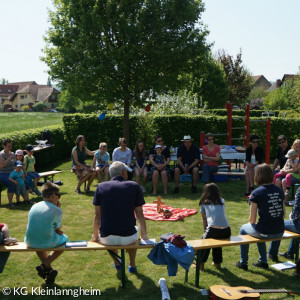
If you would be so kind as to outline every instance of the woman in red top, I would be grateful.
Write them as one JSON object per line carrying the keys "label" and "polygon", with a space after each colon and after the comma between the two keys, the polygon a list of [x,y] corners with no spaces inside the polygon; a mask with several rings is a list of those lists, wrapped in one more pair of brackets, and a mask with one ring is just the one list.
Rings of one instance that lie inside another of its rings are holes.
{"label": "woman in red top", "polygon": [[217,172],[218,170],[218,162],[220,159],[220,146],[214,144],[214,138],[213,134],[209,133],[206,134],[206,139],[209,143],[207,145],[203,146],[203,151],[202,155],[204,163],[203,165],[202,174],[203,180],[205,184],[209,182],[212,174]]}

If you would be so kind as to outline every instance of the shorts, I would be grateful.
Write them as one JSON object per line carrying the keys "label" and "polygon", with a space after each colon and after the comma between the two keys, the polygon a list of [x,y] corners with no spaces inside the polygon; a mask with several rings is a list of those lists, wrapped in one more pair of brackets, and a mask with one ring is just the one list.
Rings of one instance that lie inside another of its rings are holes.
{"label": "shorts", "polygon": [[[198,170],[199,173],[199,167],[197,166],[195,166],[191,169],[190,169],[188,173],[192,175],[193,175],[193,171],[196,167]],[[175,167],[180,169],[180,174],[184,174],[184,170],[183,169],[180,165],[175,165],[177,166]]]}
{"label": "shorts", "polygon": [[100,242],[101,243],[105,245],[129,245],[137,241],[138,237],[139,229],[136,225],[135,227],[137,231],[136,233],[130,236],[126,236],[110,235],[106,237],[103,237],[99,236]]}
{"label": "shorts", "polygon": [[30,178],[35,179],[35,178],[39,178],[41,176],[36,172],[27,172],[27,174]]}
{"label": "shorts", "polygon": [[26,190],[25,185],[21,186],[17,185],[16,188],[15,194],[18,196],[22,195],[22,196],[26,195]]}
{"label": "shorts", "polygon": [[[96,167],[103,168],[104,164],[97,164]],[[109,167],[109,165],[108,163],[106,167]]]}

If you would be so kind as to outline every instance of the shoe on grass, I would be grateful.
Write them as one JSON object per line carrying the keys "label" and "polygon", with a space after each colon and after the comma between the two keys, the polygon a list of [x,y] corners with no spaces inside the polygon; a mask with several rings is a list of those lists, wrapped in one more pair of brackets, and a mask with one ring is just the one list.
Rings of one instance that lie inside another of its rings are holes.
{"label": "shoe on grass", "polygon": [[294,259],[294,254],[290,253],[288,251],[284,253],[279,253],[279,255],[284,257],[288,259]]}
{"label": "shoe on grass", "polygon": [[268,254],[268,259],[272,260],[274,262],[279,263],[278,256],[273,256],[270,254]]}
{"label": "shoe on grass", "polygon": [[258,261],[257,263],[252,263],[253,266],[265,269],[269,269],[269,267],[267,263],[263,263]]}
{"label": "shoe on grass", "polygon": [[174,194],[178,194],[179,192],[179,187],[175,187],[173,193]]}
{"label": "shoe on grass", "polygon": [[136,266],[134,267],[130,267],[132,266],[128,265],[128,272],[131,273],[137,273],[137,267]]}
{"label": "shoe on grass", "polygon": [[242,264],[240,261],[236,263],[236,267],[237,267],[246,271],[248,270],[248,265],[246,264]]}

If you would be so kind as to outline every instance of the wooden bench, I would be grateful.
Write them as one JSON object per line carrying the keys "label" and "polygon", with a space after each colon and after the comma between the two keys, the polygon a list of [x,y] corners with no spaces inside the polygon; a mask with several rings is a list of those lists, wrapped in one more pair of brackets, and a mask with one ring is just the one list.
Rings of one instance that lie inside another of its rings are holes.
{"label": "wooden bench", "polygon": [[[130,245],[118,246],[106,246],[98,243],[92,242],[88,242],[87,247],[76,247],[66,248],[64,245],[59,247],[47,249],[37,249],[29,248],[24,242],[20,242],[16,245],[8,246],[0,245],[0,252],[18,252],[41,251],[89,251],[106,250],[112,255],[120,259],[122,263],[121,262],[122,287],[125,287],[125,250],[130,249],[146,249],[153,248],[155,245],[140,245],[138,241]],[[210,239],[190,240],[186,241],[193,247],[195,251],[196,265],[195,286],[199,287],[200,270],[201,258],[201,250],[206,249],[212,248],[233,246],[263,242],[268,242],[276,240],[288,239],[293,238],[300,238],[300,234],[295,233],[293,232],[285,231],[283,238],[271,239],[258,239],[254,237],[248,235],[236,236],[232,236],[231,238],[222,240],[216,239]],[[120,248],[121,252],[121,256],[117,256],[110,250],[115,250]],[[185,277],[185,281],[188,282],[188,271],[186,271]],[[298,253],[295,258],[298,259]]]}
{"label": "wooden bench", "polygon": [[40,178],[44,178],[44,183],[47,182],[48,177],[51,177],[51,181],[53,182],[53,179],[56,174],[62,173],[62,171],[58,170],[52,170],[54,171],[40,172],[39,171]]}
{"label": "wooden bench", "polygon": [[[196,265],[195,286],[199,287],[200,270],[201,258],[201,250],[205,249],[223,247],[234,246],[248,244],[264,242],[268,242],[278,240],[288,239],[295,238],[300,238],[300,234],[288,231],[285,231],[284,235],[280,238],[270,239],[260,239],[250,236],[251,235],[232,236],[228,239],[218,240],[220,239],[208,239],[194,240],[188,241],[194,249],[196,254]],[[188,271],[186,271],[185,281],[187,282],[188,278]],[[299,255],[297,252],[296,256],[295,261],[298,260]]]}
{"label": "wooden bench", "polygon": [[[235,176],[245,176],[245,172],[239,172],[223,171],[219,171],[215,173],[212,174],[215,175],[225,175],[232,176],[230,175]],[[199,174],[202,174],[202,171],[199,171]]]}

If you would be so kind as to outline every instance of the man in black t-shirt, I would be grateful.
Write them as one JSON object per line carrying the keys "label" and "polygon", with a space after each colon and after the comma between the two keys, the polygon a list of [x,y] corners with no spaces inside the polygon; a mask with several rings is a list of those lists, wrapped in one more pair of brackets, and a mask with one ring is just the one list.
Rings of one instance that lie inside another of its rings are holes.
{"label": "man in black t-shirt", "polygon": [[272,169],[273,171],[276,170],[277,166],[280,165],[280,169],[282,169],[283,168],[285,164],[287,159],[286,155],[287,153],[291,148],[289,144],[288,143],[287,138],[283,135],[279,135],[277,141],[278,139],[278,145],[279,145],[276,157],[274,161]]}
{"label": "man in black t-shirt", "polygon": [[198,180],[199,173],[199,169],[198,165],[200,160],[200,153],[199,148],[192,143],[191,135],[186,135],[182,141],[184,142],[178,149],[177,154],[177,158],[178,164],[175,169],[174,176],[175,185],[174,194],[179,193],[179,183],[181,174],[193,174],[192,187],[192,194],[197,192],[196,188]]}
{"label": "man in black t-shirt", "polygon": [[[138,222],[142,240],[148,240],[142,206],[145,202],[140,188],[136,182],[131,181],[127,181],[127,175],[126,164],[116,161],[111,164],[109,171],[111,180],[99,184],[95,193],[93,203],[95,207],[94,226],[94,232],[92,241],[99,242],[106,245],[128,245],[134,243],[138,237],[138,233],[136,225],[135,214]],[[137,269],[135,265],[136,249],[127,249],[129,255],[130,263],[127,270],[131,273],[136,273]],[[121,269],[120,261],[113,255],[114,265],[117,270]],[[117,250],[112,252],[118,253]]]}

